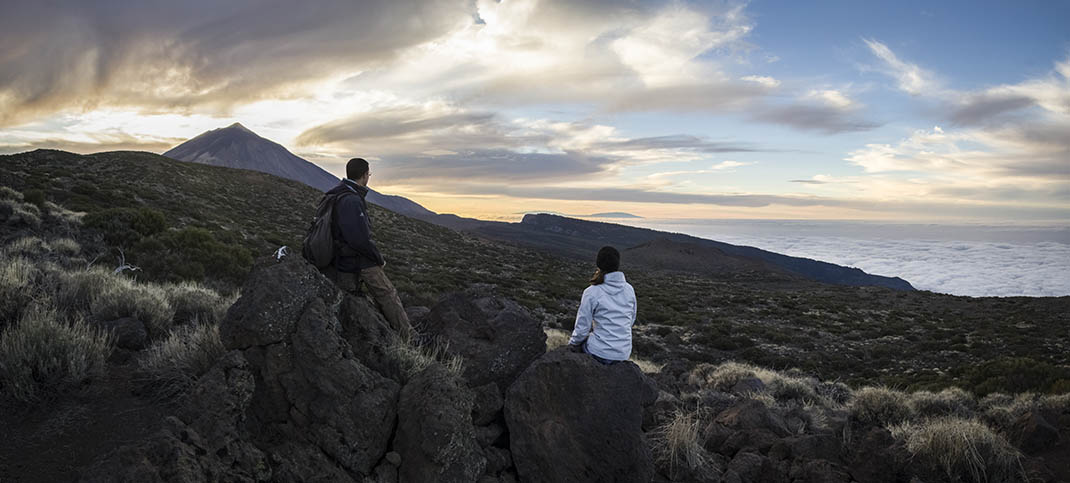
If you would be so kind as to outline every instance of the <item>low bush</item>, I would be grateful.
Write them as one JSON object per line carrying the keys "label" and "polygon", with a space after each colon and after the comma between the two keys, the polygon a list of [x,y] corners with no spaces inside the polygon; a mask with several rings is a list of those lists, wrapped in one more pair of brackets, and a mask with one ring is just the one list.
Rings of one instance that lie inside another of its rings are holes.
{"label": "low bush", "polygon": [[914,417],[914,412],[911,407],[909,397],[903,392],[885,387],[865,387],[855,391],[848,405],[849,414],[852,420],[865,425],[885,426],[899,424]]}
{"label": "low bush", "polygon": [[920,391],[910,394],[908,403],[912,411],[919,417],[933,417],[955,415],[953,416],[966,417],[972,415],[977,405],[972,395],[961,389],[953,387],[945,389],[937,393],[926,391]]}
{"label": "low bush", "polygon": [[171,306],[174,310],[173,323],[180,324],[192,322],[199,323],[216,324],[222,320],[232,301],[221,296],[216,292],[195,282],[181,282],[183,283],[165,285],[163,289]]}
{"label": "low bush", "polygon": [[0,329],[19,319],[24,309],[33,298],[35,281],[38,271],[31,261],[21,256],[10,257],[5,256],[0,262]]}
{"label": "low bush", "polygon": [[101,293],[113,286],[126,284],[130,282],[102,268],[92,267],[85,270],[68,271],[60,273],[55,299],[58,307],[70,311],[81,311],[88,312],[93,302],[99,297]]}
{"label": "low bush", "polygon": [[220,337],[218,326],[212,325],[195,325],[176,328],[170,335],[151,346],[139,359],[138,379],[155,394],[164,398],[173,398],[186,392],[198,378],[207,372],[218,358],[226,352]]}
{"label": "low bush", "polygon": [[41,213],[39,208],[35,205],[11,199],[0,199],[0,221],[15,227],[27,226],[33,228],[39,227],[41,223]]}
{"label": "low bush", "polygon": [[17,325],[7,328],[0,336],[0,393],[14,400],[27,403],[60,393],[65,389],[79,384],[103,372],[105,361],[111,350],[111,345],[107,336],[89,327],[79,317],[69,321],[63,320],[54,308],[34,306],[22,316]]}
{"label": "low bush", "polygon": [[125,280],[118,283],[113,283],[102,291],[91,303],[90,310],[95,317],[101,320],[113,320],[125,317],[134,317],[144,324],[151,339],[165,336],[171,328],[174,311],[167,299],[166,295],[160,287],[153,285],[131,283]]}
{"label": "low bush", "polygon": [[1020,461],[1022,454],[1005,439],[980,421],[955,417],[942,417],[917,423],[905,423],[889,427],[894,438],[905,443],[906,449],[918,459],[946,474],[950,481],[966,481],[981,482],[1026,479]]}
{"label": "low bush", "polygon": [[664,366],[664,364],[658,364],[648,360],[639,357],[633,354],[630,359],[634,363],[638,366],[641,372],[648,374],[658,374]]}

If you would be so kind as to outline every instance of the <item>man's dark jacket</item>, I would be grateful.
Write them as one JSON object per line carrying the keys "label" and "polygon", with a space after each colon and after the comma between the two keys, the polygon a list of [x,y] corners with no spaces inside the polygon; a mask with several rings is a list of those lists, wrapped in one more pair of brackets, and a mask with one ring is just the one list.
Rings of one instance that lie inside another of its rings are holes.
{"label": "man's dark jacket", "polygon": [[329,190],[326,194],[344,194],[336,199],[332,224],[332,235],[336,243],[334,266],[340,272],[354,273],[366,268],[384,265],[384,260],[371,238],[371,221],[367,214],[365,198],[369,189],[348,179],[343,179],[337,186]]}

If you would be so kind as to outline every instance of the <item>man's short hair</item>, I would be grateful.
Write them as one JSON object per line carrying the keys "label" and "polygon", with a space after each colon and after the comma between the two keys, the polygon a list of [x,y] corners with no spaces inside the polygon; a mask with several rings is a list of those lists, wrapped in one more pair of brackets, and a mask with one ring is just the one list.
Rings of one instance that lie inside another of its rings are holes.
{"label": "man's short hair", "polygon": [[596,264],[602,273],[611,273],[619,270],[620,258],[620,252],[611,246],[604,246],[599,251],[597,255]]}
{"label": "man's short hair", "polygon": [[369,164],[364,158],[353,158],[346,164],[346,177],[352,180],[356,180],[364,176],[369,170]]}

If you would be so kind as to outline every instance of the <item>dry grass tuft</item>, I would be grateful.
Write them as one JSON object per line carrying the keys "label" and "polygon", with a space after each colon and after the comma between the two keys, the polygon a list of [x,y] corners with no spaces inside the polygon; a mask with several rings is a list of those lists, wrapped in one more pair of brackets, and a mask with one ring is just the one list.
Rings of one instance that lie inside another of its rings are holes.
{"label": "dry grass tuft", "polygon": [[126,280],[121,278],[102,268],[92,267],[88,269],[64,272],[60,274],[55,298],[58,306],[70,311],[76,310],[88,312],[93,302],[108,288],[114,285],[130,283]]}
{"label": "dry grass tuft", "polygon": [[848,405],[849,414],[852,419],[865,425],[874,425],[885,426],[898,424],[913,418],[915,414],[910,405],[909,397],[901,391],[885,387],[865,387],[855,391]]}
{"label": "dry grass tuft", "polygon": [[427,344],[419,345],[396,338],[390,347],[388,351],[398,362],[405,380],[410,379],[434,363],[439,362],[443,364],[449,374],[459,379],[464,371],[464,359],[458,355],[449,355],[448,350],[449,343],[437,339]]}
{"label": "dry grass tuft", "polygon": [[928,391],[920,391],[910,394],[908,403],[911,409],[917,416],[925,418],[929,417],[950,416],[968,417],[972,415],[977,404],[973,396],[962,389],[956,388],[949,388],[936,393]]}
{"label": "dry grass tuft", "polygon": [[677,411],[670,420],[652,431],[651,436],[651,448],[660,465],[669,467],[672,478],[676,476],[684,469],[690,471],[712,471],[720,474],[721,468],[715,468],[716,463],[703,446],[703,427],[706,416],[701,410],[692,412]]}
{"label": "dry grass tuft", "polygon": [[1005,481],[1025,476],[1020,461],[1021,453],[1005,439],[980,421],[955,417],[943,417],[916,423],[903,423],[889,428],[894,438],[904,442],[908,451],[918,458],[944,472],[951,481]]}
{"label": "dry grass tuft", "polygon": [[0,262],[0,328],[18,319],[27,305],[33,300],[35,288],[34,283],[39,271],[30,260],[22,256],[10,257],[5,256]]}
{"label": "dry grass tuft", "polygon": [[174,323],[179,324],[191,322],[197,322],[211,324],[215,324],[221,321],[233,301],[229,298],[224,298],[214,291],[195,282],[183,282],[178,284],[170,284],[163,287],[169,303],[174,310]]}
{"label": "dry grass tuft", "polygon": [[687,377],[690,385],[700,388],[709,388],[728,393],[741,380],[749,378],[757,378],[766,386],[762,392],[771,396],[774,400],[782,402],[792,402],[801,404],[814,403],[829,405],[834,404],[818,393],[816,389],[818,383],[815,379],[787,375],[777,371],[763,368],[752,365],[730,361],[719,365],[701,364],[694,369]]}
{"label": "dry grass tuft", "polygon": [[165,336],[171,328],[174,311],[167,299],[167,295],[159,286],[147,284],[136,284],[118,277],[113,277],[113,283],[103,289],[90,305],[91,313],[100,320],[113,320],[125,317],[134,317],[144,323],[151,339]]}
{"label": "dry grass tuft", "polygon": [[7,328],[0,336],[0,391],[6,396],[21,402],[33,402],[45,396],[55,394],[67,387],[77,385],[102,372],[106,358],[111,351],[111,344],[107,336],[89,327],[79,318],[69,321],[63,320],[53,307],[34,306],[25,312],[17,325]]}
{"label": "dry grass tuft", "polygon": [[195,325],[176,328],[167,338],[161,340],[146,350],[139,361],[139,378],[157,394],[166,398],[171,398],[185,393],[199,377],[206,373],[225,351],[217,325]]}
{"label": "dry grass tuft", "polygon": [[571,336],[570,332],[561,329],[545,328],[544,331],[547,337],[546,344],[546,349],[548,352],[560,347],[567,345]]}
{"label": "dry grass tuft", "polygon": [[666,364],[658,364],[648,360],[638,357],[633,353],[630,360],[638,366],[643,373],[648,374],[655,374],[660,373],[661,370]]}

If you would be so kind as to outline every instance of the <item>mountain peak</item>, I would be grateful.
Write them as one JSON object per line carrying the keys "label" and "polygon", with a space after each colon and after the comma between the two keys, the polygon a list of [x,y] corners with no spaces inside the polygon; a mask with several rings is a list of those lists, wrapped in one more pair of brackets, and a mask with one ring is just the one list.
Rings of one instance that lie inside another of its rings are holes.
{"label": "mountain peak", "polygon": [[252,134],[256,134],[255,133],[241,124],[240,122],[236,122],[226,127],[225,129],[230,130],[232,129],[247,132]]}

